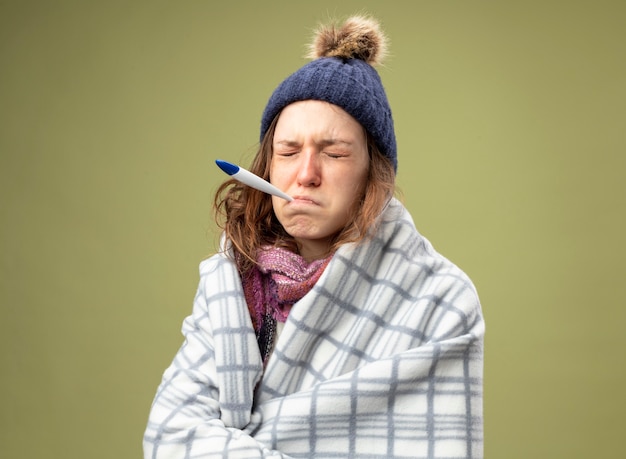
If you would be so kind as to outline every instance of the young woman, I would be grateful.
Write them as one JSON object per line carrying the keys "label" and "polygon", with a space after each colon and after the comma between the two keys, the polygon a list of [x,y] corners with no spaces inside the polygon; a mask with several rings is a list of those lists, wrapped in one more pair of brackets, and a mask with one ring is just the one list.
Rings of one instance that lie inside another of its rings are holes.
{"label": "young woman", "polygon": [[439,253],[417,231],[407,210],[393,197],[397,157],[393,120],[382,83],[373,66],[385,55],[385,39],[375,20],[355,16],[340,26],[321,29],[312,48],[314,60],[285,79],[271,96],[261,122],[261,146],[250,170],[294,197],[293,201],[272,197],[230,180],[216,194],[216,208],[223,221],[222,251],[200,264],[200,284],[192,313],[183,324],[184,344],[165,373],[154,401],[144,439],[145,458],[308,457],[480,458],[483,452],[482,381],[484,324],[477,295],[468,277]]}

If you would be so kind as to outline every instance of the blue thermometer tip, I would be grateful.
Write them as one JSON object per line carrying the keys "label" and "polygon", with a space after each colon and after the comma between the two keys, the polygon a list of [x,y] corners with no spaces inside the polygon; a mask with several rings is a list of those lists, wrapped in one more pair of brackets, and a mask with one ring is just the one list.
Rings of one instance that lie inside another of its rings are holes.
{"label": "blue thermometer tip", "polygon": [[216,160],[216,165],[226,173],[231,176],[235,174],[239,171],[239,167],[231,163],[221,160]]}

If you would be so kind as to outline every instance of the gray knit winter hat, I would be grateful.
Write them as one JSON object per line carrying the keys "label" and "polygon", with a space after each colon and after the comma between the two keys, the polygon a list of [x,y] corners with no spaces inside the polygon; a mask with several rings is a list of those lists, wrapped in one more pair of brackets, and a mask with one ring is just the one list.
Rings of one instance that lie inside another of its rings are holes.
{"label": "gray knit winter hat", "polygon": [[284,80],[272,94],[262,116],[260,136],[262,140],[273,120],[283,108],[294,102],[304,100],[320,100],[334,104],[342,108],[359,122],[373,138],[381,153],[388,158],[397,172],[397,147],[391,110],[380,78],[373,65],[380,64],[386,53],[387,41],[377,21],[363,16],[350,17],[340,28],[333,25],[320,28],[310,48],[309,57],[314,59]]}

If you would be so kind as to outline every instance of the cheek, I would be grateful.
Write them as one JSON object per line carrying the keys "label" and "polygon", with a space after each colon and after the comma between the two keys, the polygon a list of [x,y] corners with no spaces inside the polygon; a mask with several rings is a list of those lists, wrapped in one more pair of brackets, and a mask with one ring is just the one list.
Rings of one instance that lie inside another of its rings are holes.
{"label": "cheek", "polygon": [[284,166],[278,165],[276,163],[272,162],[270,166],[270,175],[269,180],[271,184],[278,185],[285,182],[288,175],[288,171],[286,170]]}
{"label": "cheek", "polygon": [[354,175],[350,184],[350,188],[355,191],[360,196],[365,190],[367,181],[369,177],[369,171],[366,167],[361,170],[359,174]]}
{"label": "cheek", "polygon": [[343,175],[338,183],[337,188],[342,191],[338,194],[340,197],[341,206],[347,214],[352,214],[360,204],[366,189],[366,187],[368,176],[368,172],[366,171],[357,175],[353,175],[348,178],[349,174]]}

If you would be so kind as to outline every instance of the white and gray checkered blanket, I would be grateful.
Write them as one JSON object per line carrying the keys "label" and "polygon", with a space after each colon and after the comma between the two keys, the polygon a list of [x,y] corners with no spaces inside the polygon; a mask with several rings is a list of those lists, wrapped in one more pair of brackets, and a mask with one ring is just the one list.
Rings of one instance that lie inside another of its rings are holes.
{"label": "white and gray checkered blanket", "polygon": [[201,263],[200,282],[192,314],[183,323],[184,343],[164,375],[154,400],[144,438],[144,458],[384,458],[481,458],[483,454],[482,388],[484,323],[477,294],[470,280],[459,268],[437,253],[417,231],[407,210],[394,198],[383,214],[383,221],[375,237],[362,245],[347,244],[338,250],[315,287],[294,306],[263,374],[261,359],[236,266],[221,253]]}

